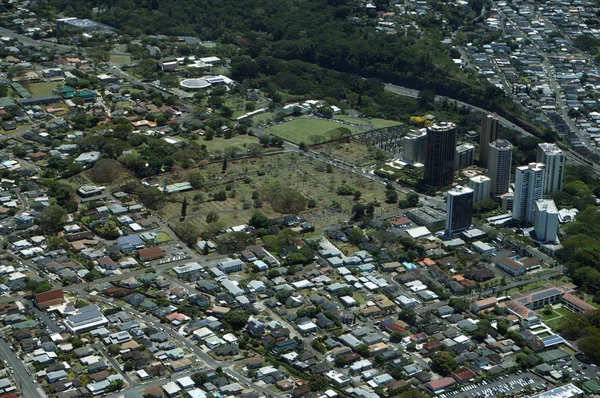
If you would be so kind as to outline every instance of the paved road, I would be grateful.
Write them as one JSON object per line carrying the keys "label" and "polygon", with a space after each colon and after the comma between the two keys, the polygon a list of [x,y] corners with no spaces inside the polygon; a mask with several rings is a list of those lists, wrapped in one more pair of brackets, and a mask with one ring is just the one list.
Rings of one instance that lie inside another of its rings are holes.
{"label": "paved road", "polygon": [[8,361],[8,366],[13,368],[14,372],[13,376],[18,384],[22,392],[24,397],[39,398],[46,398],[46,395],[38,385],[34,383],[32,377],[29,376],[23,363],[15,354],[11,349],[11,347],[4,339],[0,339],[0,354],[3,360]]}
{"label": "paved road", "polygon": [[[408,97],[417,98],[419,93],[419,90],[410,89],[408,88],[391,84],[385,84],[385,90],[392,92],[399,95]],[[499,121],[502,126],[515,130],[524,135],[529,137],[533,137],[533,135],[510,121],[500,116],[498,116]],[[491,112],[484,109],[461,101],[446,97],[442,96],[436,96],[436,100],[443,100],[441,99],[446,98],[450,101],[455,103],[460,106],[466,107],[475,111],[486,113]]]}

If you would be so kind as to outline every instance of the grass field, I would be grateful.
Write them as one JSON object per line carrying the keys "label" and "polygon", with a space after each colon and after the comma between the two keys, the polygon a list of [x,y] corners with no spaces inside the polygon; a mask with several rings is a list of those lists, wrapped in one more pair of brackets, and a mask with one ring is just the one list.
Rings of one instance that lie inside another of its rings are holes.
{"label": "grass field", "polygon": [[242,148],[248,145],[248,144],[259,143],[258,138],[254,136],[244,135],[238,135],[229,139],[219,138],[215,138],[209,141],[205,141],[202,137],[198,142],[202,145],[206,145],[208,151],[213,151],[218,150],[223,151],[225,148],[234,146]]}
{"label": "grass field", "polygon": [[545,281],[535,281],[530,283],[523,285],[519,287],[512,288],[505,293],[508,295],[518,292],[526,292],[532,290],[538,289],[544,286],[545,285]]}
{"label": "grass field", "polygon": [[59,82],[38,82],[24,85],[25,88],[31,92],[32,96],[36,97],[41,96],[52,95],[53,91],[58,87]]}
{"label": "grass field", "polygon": [[[377,200],[381,205],[375,209],[375,215],[387,214],[397,210],[397,204],[385,204],[385,187],[341,169],[334,168],[332,173],[327,173],[324,163],[294,154],[277,155],[265,156],[260,159],[242,159],[229,161],[226,174],[221,173],[222,162],[211,163],[202,172],[207,178],[205,189],[174,195],[160,212],[162,219],[168,222],[175,222],[179,220],[181,205],[184,195],[187,199],[188,205],[186,221],[192,222],[202,228],[207,226],[206,217],[209,212],[216,212],[219,216],[219,222],[228,227],[246,223],[252,214],[257,210],[272,218],[284,216],[273,210],[269,200],[268,188],[274,184],[280,184],[298,191],[308,199],[312,199],[317,203],[315,208],[306,210],[300,215],[318,228],[341,223],[348,220],[355,202],[352,197],[336,195],[336,190],[341,185],[349,185],[362,193],[361,204]],[[211,201],[212,195],[222,190],[226,191],[228,198],[224,201]],[[263,203],[261,209],[254,208],[253,193],[258,195]]]}
{"label": "grass field", "polygon": [[131,60],[130,56],[120,55],[110,55],[110,62],[113,63],[130,63],[131,61]]}
{"label": "grass field", "polygon": [[172,241],[172,239],[169,234],[163,231],[159,231],[161,232],[157,232],[157,236],[155,240],[155,243],[161,245],[159,244],[163,244]]}
{"label": "grass field", "polygon": [[349,126],[344,124],[331,121],[316,119],[305,119],[296,119],[273,126],[266,129],[268,133],[278,136],[286,140],[296,143],[304,142],[311,145],[309,138],[311,136],[322,136],[326,140],[330,139],[327,133],[330,131],[340,127],[346,127],[354,134],[360,131],[357,127]]}

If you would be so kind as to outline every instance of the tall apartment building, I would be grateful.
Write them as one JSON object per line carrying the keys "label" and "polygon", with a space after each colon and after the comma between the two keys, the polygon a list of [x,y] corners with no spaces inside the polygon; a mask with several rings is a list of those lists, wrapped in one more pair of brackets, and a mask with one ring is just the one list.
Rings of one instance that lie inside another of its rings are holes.
{"label": "tall apartment building", "polygon": [[470,178],[468,186],[473,190],[473,205],[479,202],[482,200],[490,197],[491,180],[488,176],[479,175],[474,177]]}
{"label": "tall apartment building", "polygon": [[473,207],[473,190],[468,187],[458,186],[447,192],[447,204],[445,230],[446,235],[451,236],[455,235],[471,227]]}
{"label": "tall apartment building", "polygon": [[544,187],[544,195],[549,195],[554,192],[562,190],[564,169],[566,158],[565,154],[555,143],[540,143],[538,145],[536,161],[545,165]]}
{"label": "tall apartment building", "polygon": [[473,165],[474,163],[474,157],[475,147],[471,144],[466,143],[460,145],[456,147],[455,160],[455,169],[458,169]]}
{"label": "tall apartment building", "polygon": [[451,184],[453,180],[454,168],[454,157],[455,153],[457,132],[455,124],[450,122],[441,122],[433,125],[427,129],[426,144],[426,152],[424,172],[424,180],[425,184],[433,186],[438,189]]}
{"label": "tall apartment building", "polygon": [[515,177],[515,187],[513,209],[513,219],[525,223],[530,223],[534,222],[535,214],[535,202],[543,197],[543,184],[545,165],[540,163],[531,163],[526,166],[517,167]]}
{"label": "tall apartment building", "polygon": [[487,114],[482,117],[480,137],[480,142],[479,163],[481,167],[488,168],[488,162],[489,144],[497,140],[498,136],[498,132],[499,120],[496,114]]}
{"label": "tall apartment building", "polygon": [[556,242],[559,222],[559,216],[557,207],[552,199],[538,199],[535,204],[535,217],[534,228],[536,239],[541,242]]}
{"label": "tall apartment building", "polygon": [[491,178],[490,193],[492,197],[496,197],[505,193],[508,192],[511,171],[513,146],[508,140],[500,139],[492,142],[488,145],[489,149],[489,154],[487,175]]}
{"label": "tall apartment building", "polygon": [[407,161],[413,164],[418,163],[425,164],[426,148],[426,135],[427,133],[426,129],[421,129],[419,130],[413,130],[406,135],[407,136],[402,137],[402,156],[403,160]]}

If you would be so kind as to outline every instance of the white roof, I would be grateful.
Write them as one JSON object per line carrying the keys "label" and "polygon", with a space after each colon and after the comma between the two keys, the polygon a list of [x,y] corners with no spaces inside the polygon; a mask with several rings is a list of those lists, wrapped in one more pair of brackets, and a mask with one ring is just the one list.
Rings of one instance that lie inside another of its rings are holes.
{"label": "white roof", "polygon": [[183,388],[185,389],[188,388],[193,387],[195,384],[191,377],[187,376],[177,379],[177,383]]}
{"label": "white roof", "polygon": [[426,227],[420,226],[421,227],[417,227],[406,230],[409,235],[413,238],[418,238],[430,235],[431,233]]}

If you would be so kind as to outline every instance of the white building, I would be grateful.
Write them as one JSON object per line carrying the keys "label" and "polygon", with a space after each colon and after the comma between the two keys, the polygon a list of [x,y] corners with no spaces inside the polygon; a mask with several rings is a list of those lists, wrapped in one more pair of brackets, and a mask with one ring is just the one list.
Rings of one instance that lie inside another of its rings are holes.
{"label": "white building", "polygon": [[406,136],[402,137],[402,160],[412,163],[425,163],[425,158],[426,138],[427,130],[425,129],[418,130],[414,130],[407,134]]}
{"label": "white building", "polygon": [[534,222],[535,214],[534,210],[536,201],[542,198],[543,194],[543,184],[545,165],[540,163],[531,163],[526,166],[517,167],[515,178],[515,187],[513,209],[513,219],[521,222],[530,223]]}
{"label": "white building", "polygon": [[540,143],[538,146],[536,161],[545,165],[544,186],[544,195],[549,195],[554,192],[562,190],[564,169],[565,165],[566,157],[563,151],[554,143]]}
{"label": "white building", "polygon": [[468,185],[473,191],[473,204],[477,203],[484,199],[489,198],[490,194],[491,182],[491,178],[486,176],[480,175],[479,176],[471,177]]}
{"label": "white building", "polygon": [[471,144],[466,143],[460,145],[456,147],[455,160],[455,169],[463,168],[474,164],[474,159],[475,147]]}
{"label": "white building", "polygon": [[534,230],[537,240],[543,242],[555,242],[557,238],[559,219],[559,213],[554,201],[551,199],[540,199],[536,201]]}

